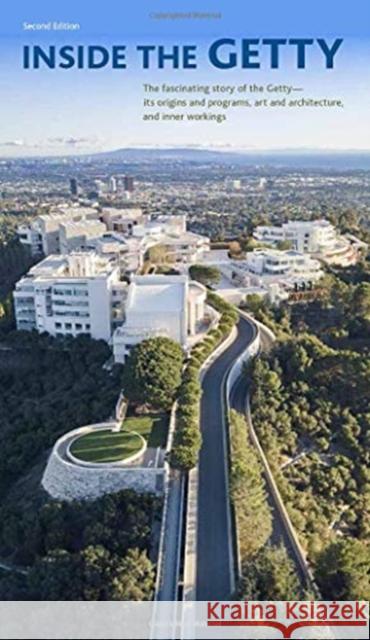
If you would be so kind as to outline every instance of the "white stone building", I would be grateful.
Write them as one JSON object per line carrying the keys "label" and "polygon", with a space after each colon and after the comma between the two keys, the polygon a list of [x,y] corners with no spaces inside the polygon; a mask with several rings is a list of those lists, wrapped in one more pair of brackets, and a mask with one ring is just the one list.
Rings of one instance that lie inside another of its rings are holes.
{"label": "white stone building", "polygon": [[87,334],[96,339],[110,340],[113,329],[123,321],[123,302],[127,292],[127,285],[119,280],[119,268],[92,252],[74,252],[67,256],[51,255],[32,268],[16,285],[14,296],[16,322],[18,330],[30,330],[35,329],[40,333],[45,331],[54,336]]}
{"label": "white stone building", "polygon": [[59,223],[59,253],[63,254],[67,254],[73,251],[83,249],[89,246],[94,239],[97,239],[103,235],[106,231],[106,227],[101,221],[93,219],[84,219],[80,220],[71,220]]}
{"label": "white stone building", "polygon": [[287,277],[305,282],[318,280],[323,274],[319,260],[314,259],[307,255],[293,250],[282,251],[271,249],[257,249],[246,254],[246,265],[249,272],[260,276]]}
{"label": "white stone building", "polygon": [[129,237],[125,237],[122,233],[108,231],[97,238],[90,239],[87,246],[89,249],[94,251],[101,256],[111,260],[119,266],[121,275],[136,273],[143,265],[145,250],[142,242],[136,239]]}
{"label": "white stone building", "polygon": [[[123,268],[126,263],[128,273],[132,273],[141,268],[151,249],[158,246],[164,247],[168,262],[176,264],[192,264],[201,260],[210,251],[210,243],[209,238],[186,230],[186,216],[161,216],[152,220],[144,219],[142,224],[132,219],[123,223],[122,219],[114,225],[116,230],[107,231],[98,238],[90,241],[89,246],[95,248],[99,253],[108,254],[113,258],[117,256]],[[106,220],[104,213],[102,220]]]}
{"label": "white stone building", "polygon": [[113,347],[115,362],[123,362],[132,347],[147,338],[158,336],[170,337],[186,349],[189,338],[196,333],[205,316],[206,289],[199,283],[188,280],[187,276],[150,275],[152,276],[134,276],[129,286],[129,290],[125,306],[125,323],[116,329],[113,335]]}
{"label": "white stone building", "polygon": [[176,215],[172,216],[160,216],[144,225],[138,225],[133,228],[132,233],[132,237],[141,241],[143,255],[148,252],[151,248],[159,245],[164,247],[169,261],[175,263],[192,264],[201,261],[203,257],[210,249],[210,242],[209,238],[186,230],[186,217],[183,215]]}
{"label": "white stone building", "polygon": [[221,266],[221,272],[235,286],[243,288],[245,294],[254,293],[257,288],[262,295],[267,294],[274,303],[287,299],[289,292],[303,286],[309,286],[317,282],[323,275],[320,262],[307,255],[290,250],[286,251],[281,251],[273,249],[259,249],[247,253],[246,260],[233,260]]}
{"label": "white stone building", "polygon": [[102,213],[102,220],[106,226],[106,230],[117,232],[127,235],[131,233],[134,226],[147,223],[150,219],[149,214],[143,214],[142,209],[138,207],[124,208],[105,207]]}
{"label": "white stone building", "polygon": [[51,255],[32,268],[16,285],[13,295],[17,328],[21,330],[35,330],[57,336],[89,334],[93,339],[102,339],[112,344],[116,362],[123,362],[131,347],[146,338],[158,336],[168,336],[186,348],[200,330],[206,331],[206,313],[205,309],[206,289],[197,282],[190,281],[186,275],[174,276],[161,275],[133,276],[130,285],[120,280],[120,270],[116,264],[94,252],[85,251],[62,255]]}
{"label": "white stone building", "polygon": [[[107,253],[108,244],[111,257],[121,258],[123,253],[127,253],[130,265],[128,269],[131,273],[142,266],[146,254],[153,247],[160,245],[165,246],[169,261],[187,264],[199,261],[210,248],[210,242],[207,237],[186,231],[186,215],[161,215],[153,219],[139,208],[106,208],[101,212],[94,208],[80,207],[58,208],[51,213],[38,216],[28,224],[21,225],[17,231],[20,242],[30,248],[32,255],[48,255],[73,251],[88,248],[93,248],[102,253]],[[107,242],[106,238],[115,239]]]}
{"label": "white stone building", "polygon": [[263,225],[257,226],[253,234],[256,240],[263,243],[275,245],[280,241],[290,241],[292,249],[301,253],[309,253],[331,264],[339,264],[344,266],[356,262],[358,255],[350,241],[345,237],[338,234],[334,226],[327,220],[322,219],[311,221],[292,221],[285,223],[280,226],[267,226]]}
{"label": "white stone building", "polygon": [[[93,220],[98,221],[100,215],[97,209],[86,207],[66,207],[57,209],[47,214],[43,214],[38,216],[29,223],[25,224],[19,226],[17,232],[18,237],[21,243],[29,247],[32,254],[36,256],[42,254],[47,255],[61,253],[60,240],[60,233],[61,225],[66,225],[71,222],[80,223],[76,228],[77,238],[81,233],[81,229],[85,226],[85,238],[91,237],[89,227],[88,221]],[[72,242],[73,236],[70,229],[67,233],[69,242]],[[84,243],[84,236],[82,240]]]}
{"label": "white stone building", "polygon": [[[17,329],[44,331],[54,336],[87,334],[96,339],[112,340],[116,361],[123,361],[130,347],[146,337],[158,335],[170,336],[185,348],[190,337],[195,335],[204,317],[205,289],[195,282],[189,282],[187,276],[135,276],[141,268],[149,250],[158,245],[164,245],[170,262],[188,264],[198,261],[209,249],[209,239],[186,231],[186,217],[182,215],[160,216],[152,220],[139,209],[110,209],[100,212],[95,208],[71,207],[67,210],[59,210],[49,215],[40,215],[28,225],[19,228],[19,240],[29,245],[34,255],[43,254],[48,256],[32,268],[16,285],[14,295]],[[131,276],[131,283],[124,282],[123,277]]]}

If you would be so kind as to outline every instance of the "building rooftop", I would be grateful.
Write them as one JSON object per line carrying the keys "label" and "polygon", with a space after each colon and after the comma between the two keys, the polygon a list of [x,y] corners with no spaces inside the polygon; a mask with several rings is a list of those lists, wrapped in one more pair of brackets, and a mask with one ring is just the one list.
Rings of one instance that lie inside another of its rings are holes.
{"label": "building rooftop", "polygon": [[100,225],[102,229],[105,229],[105,225],[98,220],[90,219],[86,219],[84,218],[80,220],[71,220],[69,219],[60,223],[64,227],[69,230],[69,229],[73,230],[74,229],[79,229],[83,226],[88,228],[89,227],[94,228]]}
{"label": "building rooftop", "polygon": [[108,276],[116,267],[105,258],[101,257],[93,251],[83,250],[64,255],[54,254],[50,255],[31,268],[25,277],[42,278],[74,278],[79,277],[83,278],[101,276]]}
{"label": "building rooftop", "polygon": [[127,311],[136,311],[139,313],[155,313],[160,312],[164,313],[168,312],[172,313],[181,311],[184,308],[186,300],[186,284],[187,280],[185,276],[135,276],[132,281],[127,302]]}
{"label": "building rooftop", "polygon": [[248,257],[260,256],[282,258],[286,257],[297,258],[299,257],[307,260],[304,254],[298,251],[291,249],[285,250],[281,250],[273,248],[268,247],[264,248],[257,248],[247,254]]}
{"label": "building rooftop", "polygon": [[50,255],[38,263],[29,270],[29,275],[36,276],[51,276],[57,274],[65,268],[66,262],[66,257],[61,255]]}
{"label": "building rooftop", "polygon": [[328,220],[324,219],[321,219],[317,220],[308,221],[302,220],[295,220],[289,221],[285,224],[290,226],[293,227],[297,226],[298,227],[304,226],[309,227],[315,226],[318,227],[331,227],[332,225]]}
{"label": "building rooftop", "polygon": [[271,223],[266,225],[262,224],[263,225],[257,225],[256,229],[280,229],[283,227],[299,228],[303,227],[308,229],[314,227],[330,228],[333,226],[329,220],[323,219],[316,220],[292,220],[279,224],[275,225]]}

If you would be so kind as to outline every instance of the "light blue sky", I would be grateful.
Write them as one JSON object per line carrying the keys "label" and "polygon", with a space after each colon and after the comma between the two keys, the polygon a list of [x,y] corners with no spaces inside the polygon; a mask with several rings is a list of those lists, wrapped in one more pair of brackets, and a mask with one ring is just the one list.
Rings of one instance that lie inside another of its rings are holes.
{"label": "light blue sky", "polygon": [[[0,81],[2,86],[0,109],[0,156],[78,153],[129,146],[197,145],[229,148],[262,149],[293,148],[370,149],[370,0],[354,0],[346,6],[338,0],[311,0],[304,3],[291,0],[259,0],[258,4],[249,0],[216,0],[212,2],[169,0],[105,1],[101,3],[79,3],[68,0],[53,3],[43,0],[22,1],[3,8],[0,29]],[[226,123],[148,123],[142,121],[142,83],[234,84],[251,83],[291,84],[305,88],[304,95],[311,97],[342,98],[344,109],[261,109],[229,111]],[[207,45],[219,37],[304,37],[345,38],[333,71],[324,70],[321,56],[309,55],[309,69],[297,71],[293,68],[291,53],[284,54],[284,67],[278,70],[215,70],[207,62]],[[125,70],[102,69],[97,71],[55,70],[26,71],[22,69],[21,55],[23,44],[127,44],[129,68]],[[134,48],[139,43],[194,44],[198,46],[200,63],[197,70],[141,70]],[[221,20],[153,20],[153,13],[161,11],[193,11],[222,12]],[[23,30],[23,22],[45,22],[54,21],[81,23],[79,32],[46,32],[31,33]]]}

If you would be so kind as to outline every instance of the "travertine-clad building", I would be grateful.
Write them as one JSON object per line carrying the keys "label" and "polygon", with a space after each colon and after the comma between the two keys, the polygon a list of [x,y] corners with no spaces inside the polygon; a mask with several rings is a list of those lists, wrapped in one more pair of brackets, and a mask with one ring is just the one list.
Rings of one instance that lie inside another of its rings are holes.
{"label": "travertine-clad building", "polygon": [[105,237],[113,237],[121,246],[116,245],[118,257],[122,252],[122,246],[126,243],[129,254],[135,251],[138,266],[142,264],[145,256],[150,249],[158,245],[164,246],[169,262],[193,263],[199,261],[210,248],[209,238],[186,230],[186,215],[163,215],[155,217],[143,213],[140,208],[117,209],[109,207],[102,210],[86,207],[66,207],[37,217],[29,223],[18,226],[17,232],[20,242],[29,247],[32,255],[37,256],[65,253],[81,249],[103,247]]}
{"label": "travertine-clad building", "polygon": [[282,251],[271,249],[257,249],[247,253],[246,260],[246,266],[251,273],[263,276],[284,276],[299,280],[303,282],[308,281],[315,281],[323,275],[320,262],[312,258],[308,255],[292,250]]}
{"label": "travertine-clad building", "polygon": [[132,346],[147,338],[157,336],[165,336],[173,339],[185,348],[189,337],[195,334],[199,325],[204,320],[205,310],[206,290],[201,284],[188,280],[187,276],[155,276],[134,276],[131,281],[125,306],[125,323],[116,329],[113,335],[113,347],[115,362],[124,362]]}
{"label": "travertine-clad building", "polygon": [[123,300],[127,292],[127,285],[119,280],[119,269],[93,252],[74,252],[67,256],[51,255],[32,268],[16,285],[14,296],[15,312],[17,328],[21,330],[30,330],[35,329],[40,333],[45,331],[54,336],[87,334],[94,338],[109,341],[115,326],[122,321]]}
{"label": "travertine-clad building", "polygon": [[[91,207],[66,207],[57,209],[47,214],[43,214],[38,216],[29,223],[25,224],[19,226],[17,232],[18,237],[21,243],[30,248],[31,254],[35,256],[42,255],[46,255],[61,253],[60,240],[60,231],[61,225],[65,225],[71,222],[79,223],[75,230],[78,236],[82,236],[82,229],[85,229],[83,236],[78,246],[79,249],[84,243],[84,239],[91,237],[89,229],[93,229],[88,221],[99,221],[99,214],[98,210]],[[73,238],[72,229],[68,234],[69,239]],[[106,228],[99,227],[101,230]],[[95,228],[94,235],[96,235]]]}
{"label": "travertine-clad building", "polygon": [[292,249],[301,253],[309,253],[321,259],[330,264],[338,264],[344,266],[356,262],[358,257],[357,246],[347,238],[338,234],[334,226],[327,220],[321,219],[312,221],[292,221],[285,223],[280,226],[267,226],[263,225],[257,226],[253,234],[256,240],[263,243],[275,245],[281,241],[289,241]]}
{"label": "travertine-clad building", "polygon": [[131,347],[145,338],[160,335],[171,337],[186,348],[189,336],[194,336],[204,317],[206,292],[200,284],[190,281],[186,275],[171,276],[161,275],[140,276],[135,274],[141,270],[150,250],[159,245],[164,248],[164,254],[170,263],[190,264],[198,260],[210,247],[208,238],[187,231],[185,215],[174,215],[151,217],[142,213],[141,208],[119,209],[108,208],[102,211],[94,208],[72,207],[49,214],[39,216],[28,225],[23,225],[17,230],[20,240],[31,248],[33,255],[47,255],[16,284],[14,295],[17,329],[44,331],[55,336],[89,334],[92,338],[104,340],[112,344],[116,361],[123,362]]}
{"label": "travertine-clad building", "polygon": [[292,221],[285,223],[280,226],[267,226],[261,225],[256,227],[254,237],[260,242],[275,244],[280,241],[290,241],[293,249],[302,253],[319,253],[333,247],[337,239],[337,235],[335,229],[332,224],[325,220],[317,220],[315,221]]}
{"label": "travertine-clad building", "polygon": [[206,290],[200,283],[189,281],[187,275],[173,276],[159,275],[133,276],[130,285],[120,280],[119,267],[93,252],[74,252],[66,256],[58,255],[49,256],[30,269],[29,273],[17,283],[14,296],[16,322],[18,330],[35,330],[56,336],[89,334],[93,339],[102,339],[113,345],[114,357],[117,362],[123,362],[131,347],[146,338],[158,336],[168,336],[185,348],[190,337],[195,335],[205,316]]}

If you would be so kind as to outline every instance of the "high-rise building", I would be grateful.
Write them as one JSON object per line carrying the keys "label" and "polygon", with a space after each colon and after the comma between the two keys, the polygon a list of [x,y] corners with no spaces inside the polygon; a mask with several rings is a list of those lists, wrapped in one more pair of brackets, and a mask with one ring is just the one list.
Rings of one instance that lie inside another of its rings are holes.
{"label": "high-rise building", "polygon": [[134,191],[134,180],[132,176],[124,176],[124,190],[130,192]]}
{"label": "high-rise building", "polygon": [[76,196],[78,195],[78,183],[76,178],[70,178],[70,189],[71,195]]}
{"label": "high-rise building", "polygon": [[94,182],[94,186],[97,193],[99,197],[107,191],[107,186],[105,182],[103,180],[99,179],[95,179]]}
{"label": "high-rise building", "polygon": [[117,181],[115,177],[113,176],[111,176],[109,180],[109,190],[112,194],[113,193],[117,192]]}
{"label": "high-rise building", "polygon": [[259,180],[258,188],[262,191],[266,189],[268,185],[268,181],[267,178],[263,177]]}

